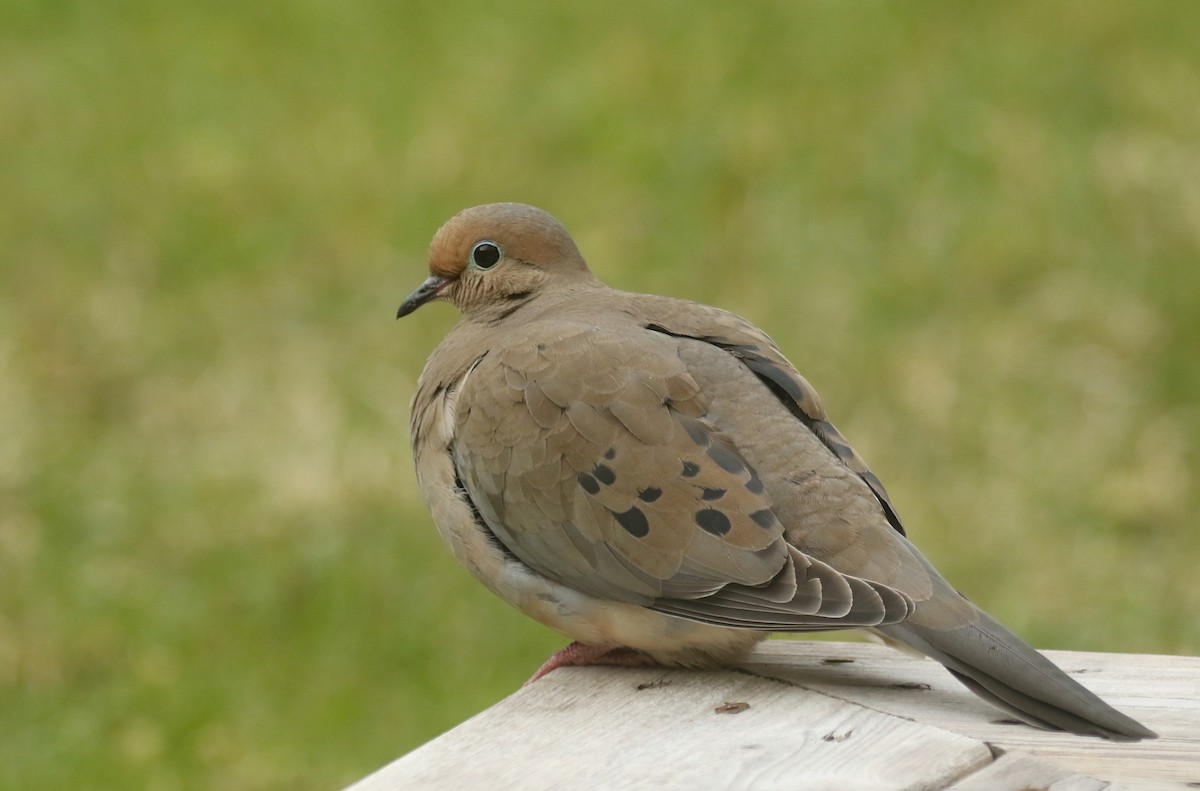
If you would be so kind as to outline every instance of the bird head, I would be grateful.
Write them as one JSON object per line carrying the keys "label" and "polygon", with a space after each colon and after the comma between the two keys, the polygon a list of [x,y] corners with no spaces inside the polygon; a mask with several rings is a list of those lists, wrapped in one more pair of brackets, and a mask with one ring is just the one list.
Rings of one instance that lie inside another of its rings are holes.
{"label": "bird head", "polygon": [[464,210],[447,221],[436,233],[429,247],[429,276],[400,306],[397,318],[407,315],[429,301],[448,300],[468,317],[486,316],[497,311],[505,311],[550,289],[593,277],[567,230],[551,215],[535,207],[517,203],[494,203]]}

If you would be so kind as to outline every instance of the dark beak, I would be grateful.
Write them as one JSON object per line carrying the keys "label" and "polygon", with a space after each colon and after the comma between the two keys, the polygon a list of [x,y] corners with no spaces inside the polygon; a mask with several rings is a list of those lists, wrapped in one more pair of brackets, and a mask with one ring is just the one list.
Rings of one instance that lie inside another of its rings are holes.
{"label": "dark beak", "polygon": [[397,319],[404,317],[438,296],[443,289],[454,281],[450,279],[435,275],[431,275],[411,294],[406,298],[399,308],[397,314]]}

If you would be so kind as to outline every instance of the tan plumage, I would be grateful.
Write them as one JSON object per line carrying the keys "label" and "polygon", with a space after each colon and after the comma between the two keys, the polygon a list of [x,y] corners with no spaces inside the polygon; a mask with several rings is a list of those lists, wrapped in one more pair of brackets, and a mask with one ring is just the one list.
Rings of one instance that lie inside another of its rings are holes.
{"label": "tan plumage", "polygon": [[827,418],[815,392],[763,332],[733,314],[695,303],[613,290],[594,279],[568,233],[549,214],[521,204],[493,204],[463,211],[439,230],[430,248],[430,278],[400,307],[401,316],[434,299],[451,301],[464,315],[429,358],[413,400],[411,433],[418,478],[438,528],[459,560],[500,598],[595,650],[634,649],[665,665],[724,665],[744,655],[766,632],[871,627],[938,660],[977,694],[1035,726],[1128,740],[1155,734],[1111,708],[954,591],[909,541],[884,487]]}

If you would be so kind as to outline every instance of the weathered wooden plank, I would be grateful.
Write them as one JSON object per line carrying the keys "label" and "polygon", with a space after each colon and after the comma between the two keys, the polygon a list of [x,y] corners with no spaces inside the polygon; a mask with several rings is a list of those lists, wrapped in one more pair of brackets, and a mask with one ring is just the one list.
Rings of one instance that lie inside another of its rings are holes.
{"label": "weathered wooden plank", "polygon": [[[1158,740],[1129,745],[1042,731],[1009,722],[954,681],[938,664],[872,644],[782,640],[765,643],[744,664],[744,672],[692,672],[645,669],[569,668],[557,671],[351,787],[356,791],[391,789],[712,788],[769,789],[1049,789],[1056,791],[1094,791],[1099,788],[1182,789],[1200,786],[1200,658],[1051,652],[1047,655],[1103,697],[1162,734]],[[989,744],[1006,755],[993,762]]]}
{"label": "weathered wooden plank", "polygon": [[1140,788],[1182,789],[1200,781],[1200,658],[1188,657],[1046,651],[1048,657],[1113,705],[1160,733],[1158,740],[1126,744],[1039,730],[1005,720],[998,712],[968,692],[936,663],[876,644],[772,640],[762,645],[743,666],[752,672],[842,697],[860,704],[985,741],[1007,750],[1029,753],[1066,769]]}
{"label": "weathered wooden plank", "polygon": [[1111,788],[1109,783],[1074,773],[1023,753],[1006,753],[991,764],[954,783],[949,791],[1103,791]]}
{"label": "weathered wooden plank", "polygon": [[382,791],[386,789],[567,789],[571,788],[706,789],[937,789],[993,761],[990,750],[978,741],[871,710],[820,693],[735,672],[689,672],[646,669],[570,668],[555,672],[353,786],[353,791]]}

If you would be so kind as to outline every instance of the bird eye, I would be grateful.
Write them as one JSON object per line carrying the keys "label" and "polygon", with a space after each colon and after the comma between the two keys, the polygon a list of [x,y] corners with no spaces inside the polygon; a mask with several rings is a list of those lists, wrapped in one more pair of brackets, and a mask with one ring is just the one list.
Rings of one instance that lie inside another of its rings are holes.
{"label": "bird eye", "polygon": [[474,246],[471,252],[471,263],[476,267],[480,269],[488,269],[492,267],[500,260],[502,253],[498,245],[489,241],[481,241]]}

